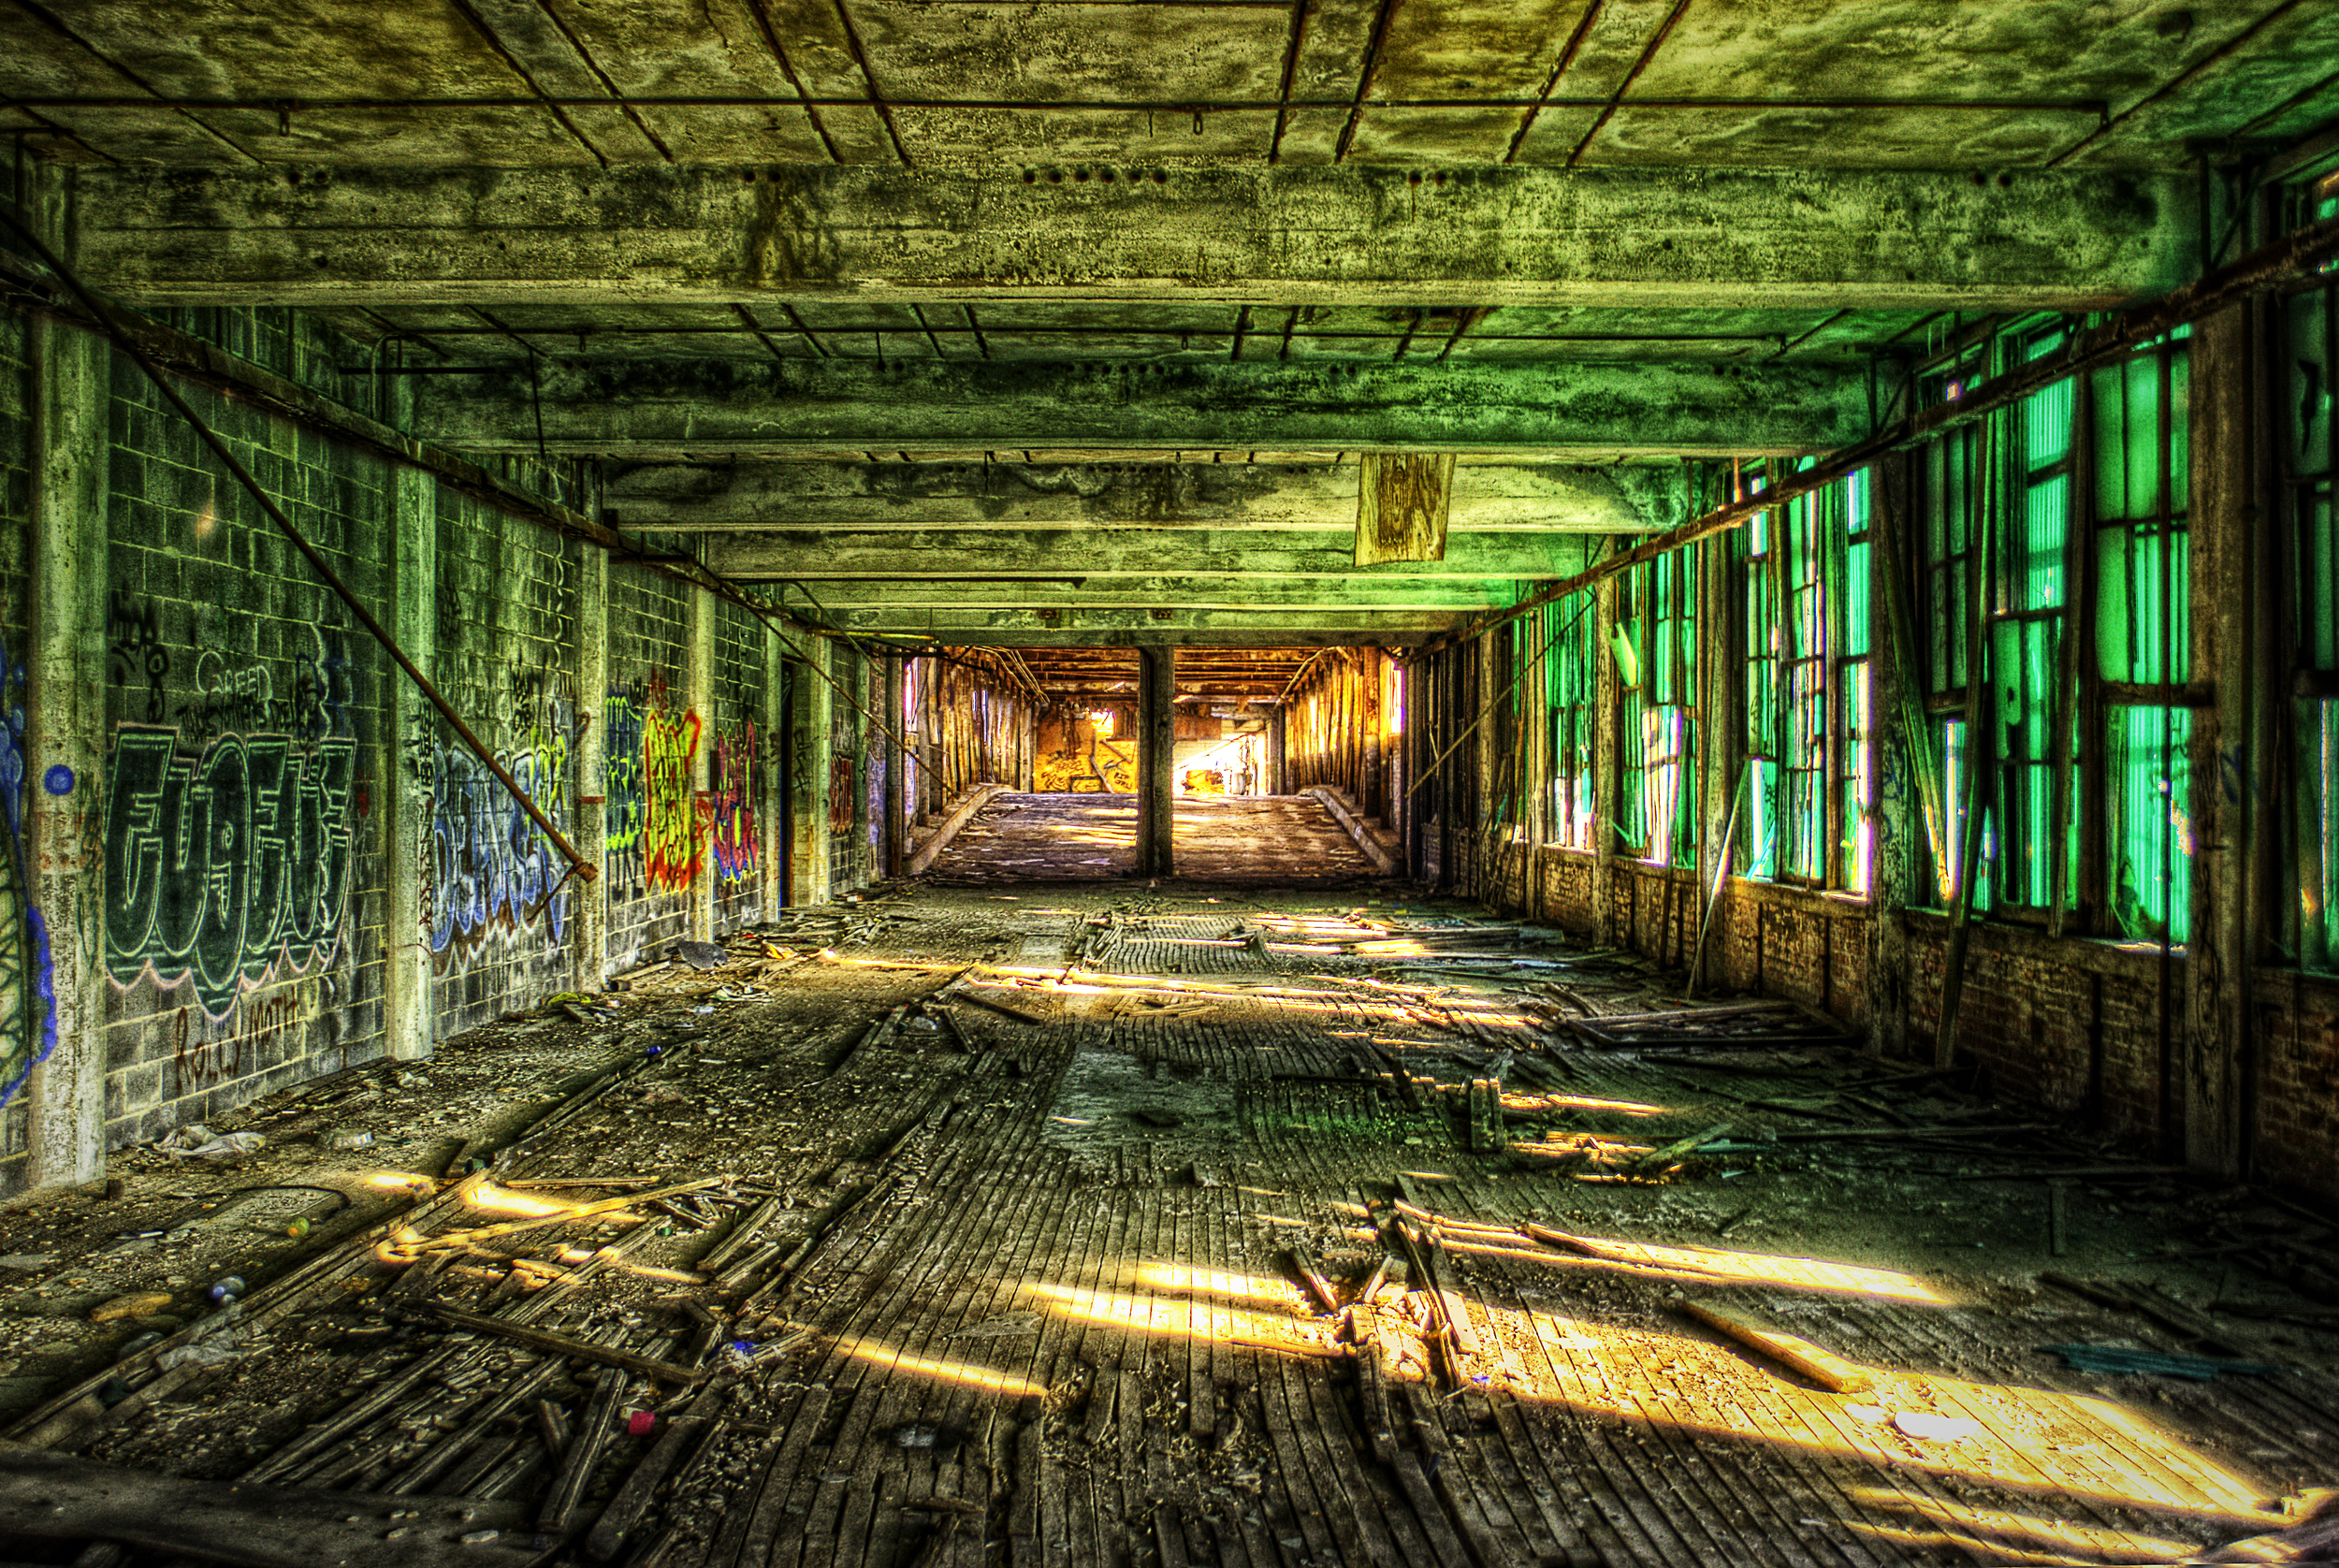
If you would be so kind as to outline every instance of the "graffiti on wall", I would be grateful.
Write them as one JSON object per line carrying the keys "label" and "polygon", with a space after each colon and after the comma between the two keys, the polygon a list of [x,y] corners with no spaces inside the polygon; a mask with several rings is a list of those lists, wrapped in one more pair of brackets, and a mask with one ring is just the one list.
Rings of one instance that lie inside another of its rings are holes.
{"label": "graffiti on wall", "polygon": [[702,722],[694,711],[671,718],[663,712],[651,712],[644,727],[642,834],[645,843],[646,872],[651,886],[671,890],[686,889],[695,878],[699,867],[701,827],[692,804],[692,777]]}
{"label": "graffiti on wall", "polygon": [[[569,894],[561,886],[566,867],[549,839],[488,768],[464,748],[438,746],[433,757],[426,927],[431,951],[439,955],[466,956],[493,934],[537,928],[547,942],[559,942],[566,930]],[[496,759],[545,817],[564,832],[567,824],[571,748],[567,736],[544,736],[542,744],[498,754]]]}
{"label": "graffiti on wall", "polygon": [[169,1025],[172,1038],[172,1079],[164,1097],[172,1099],[232,1078],[265,1069],[282,1060],[298,1042],[310,1012],[297,990],[244,1000],[231,1020],[210,1019],[193,1008],[181,1007]]}
{"label": "graffiti on wall", "polygon": [[171,666],[168,651],[162,643],[157,610],[153,603],[114,589],[109,596],[107,633],[110,676],[129,693],[125,712],[136,706],[146,723],[162,723],[166,717],[165,697],[166,684]]}
{"label": "graffiti on wall", "polygon": [[604,700],[604,744],[605,849],[611,855],[628,859],[641,851],[644,811],[643,775],[644,712],[637,699],[624,688],[611,688]]}
{"label": "graffiti on wall", "polygon": [[24,745],[23,671],[0,647],[0,828],[7,840],[0,860],[0,1108],[7,1104],[57,1043],[49,935],[35,895],[24,842],[24,808],[28,771]]}
{"label": "graffiti on wall", "polygon": [[108,775],[103,881],[107,972],[123,988],[147,979],[162,991],[186,986],[210,1017],[225,1017],[241,993],[283,974],[304,972],[337,951],[345,919],[353,837],[351,816],[357,748],[352,736],[333,733],[304,748],[286,733],[222,734],[195,749],[178,729],[125,724],[116,732]]}
{"label": "graffiti on wall", "polygon": [[761,847],[758,819],[757,760],[758,732],[750,720],[735,734],[718,734],[713,742],[708,835],[717,877],[725,884],[737,884],[753,878],[760,865]]}
{"label": "graffiti on wall", "polygon": [[854,759],[848,755],[837,755],[832,759],[828,798],[829,806],[829,825],[833,833],[843,834],[851,832],[855,818],[856,805],[854,795]]}

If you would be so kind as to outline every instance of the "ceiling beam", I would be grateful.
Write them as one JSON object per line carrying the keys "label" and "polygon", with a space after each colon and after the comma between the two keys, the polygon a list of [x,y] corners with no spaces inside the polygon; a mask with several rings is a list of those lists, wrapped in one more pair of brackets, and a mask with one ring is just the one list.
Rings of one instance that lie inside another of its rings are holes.
{"label": "ceiling beam", "polygon": [[[1066,577],[865,580],[819,583],[816,589],[820,614],[833,617],[848,608],[1033,607],[1069,611],[1094,607],[1247,609],[1456,612],[1506,608],[1523,595],[1517,584],[1486,578],[1401,576],[1359,573],[1349,576],[1195,577],[1173,574],[1106,576],[1079,581]],[[770,597],[792,613],[804,607],[793,594],[775,593]]]}
{"label": "ceiling beam", "polygon": [[1913,307],[1972,310],[2108,308],[2168,291],[2187,277],[2196,242],[2189,182],[2178,176],[2070,170],[1986,177],[1976,172],[1794,168],[1268,167],[1113,168],[1111,180],[1066,178],[1060,170],[788,167],[170,168],[130,164],[80,170],[79,260],[94,283],[138,304],[747,303],[792,298],[869,301],[1196,300],[1277,304]]}
{"label": "ceiling beam", "polygon": [[1301,609],[1155,609],[1091,606],[1041,612],[1028,608],[995,608],[959,604],[935,607],[846,608],[828,618],[833,628],[856,634],[908,633],[931,635],[952,646],[1090,647],[1187,645],[1232,647],[1402,646],[1416,645],[1462,623],[1464,617],[1451,611],[1405,611]]}
{"label": "ceiling beam", "polygon": [[413,429],[420,439],[472,451],[559,453],[622,457],[772,455],[806,447],[990,452],[1037,446],[1504,451],[1631,451],[1658,456],[1793,455],[1848,443],[1868,433],[1870,382],[1856,369],[1783,363],[1756,368],[1656,363],[1358,364],[1041,362],[790,360],[759,365],[702,361],[602,361],[419,379]]}
{"label": "ceiling beam", "polygon": [[[862,463],[765,461],[730,463],[635,465],[611,473],[603,499],[626,528],[688,531],[768,529],[1020,530],[1113,527],[1226,529],[1246,531],[1353,529],[1357,508],[1357,464],[1187,463],[1028,464],[1014,462]],[[1630,532],[1668,526],[1688,515],[1684,471],[1677,465],[1614,467],[1463,464],[1454,473],[1450,531]]]}
{"label": "ceiling beam", "polygon": [[[1363,568],[1353,566],[1353,531],[1280,532],[1263,540],[1238,530],[1116,529],[1082,530],[931,530],[746,532],[710,539],[703,560],[715,571],[736,580],[790,580],[809,583],[952,581],[1005,573],[1080,578],[1094,586],[1114,578],[1173,574],[1187,579],[1331,578],[1362,591],[1391,578],[1527,579],[1562,576],[1589,566],[1594,536],[1583,534],[1450,534],[1443,559]],[[974,585],[968,590],[980,596],[997,585]]]}

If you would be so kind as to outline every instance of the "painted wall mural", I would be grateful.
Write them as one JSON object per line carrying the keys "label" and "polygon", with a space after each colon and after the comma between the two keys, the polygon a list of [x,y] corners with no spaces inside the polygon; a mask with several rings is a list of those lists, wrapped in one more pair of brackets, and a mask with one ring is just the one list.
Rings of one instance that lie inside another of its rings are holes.
{"label": "painted wall mural", "polygon": [[753,879],[760,866],[761,846],[758,815],[758,731],[750,720],[737,733],[716,735],[713,745],[708,835],[717,876],[724,884],[735,884]]}
{"label": "painted wall mural", "polygon": [[662,713],[651,713],[645,727],[643,757],[644,801],[643,834],[646,845],[646,873],[651,885],[672,891],[689,887],[699,869],[701,828],[692,802],[693,769],[701,733],[701,719],[692,711],[672,719]]}
{"label": "painted wall mural", "polygon": [[[536,927],[547,943],[558,943],[566,932],[569,893],[561,886],[567,867],[551,841],[487,768],[466,748],[441,745],[434,748],[427,927],[433,954],[471,951],[494,932]],[[566,832],[570,801],[571,747],[566,735],[547,735],[537,745],[497,754],[497,760],[550,821]]]}
{"label": "painted wall mural", "polygon": [[345,921],[353,839],[352,808],[356,761],[355,738],[341,733],[303,747],[288,734],[222,734],[194,748],[178,729],[125,724],[117,731],[108,770],[104,884],[106,958],[109,978],[125,988],[145,980],[167,991],[185,985],[209,1016],[224,1018],[242,992],[284,974],[304,972],[336,952]]}
{"label": "painted wall mural", "polygon": [[641,852],[645,808],[643,763],[644,714],[638,699],[626,688],[611,688],[604,700],[604,744],[605,849],[614,856],[631,857]]}
{"label": "painted wall mural", "polygon": [[28,872],[24,812],[28,768],[24,747],[24,671],[0,647],[0,825],[7,843],[0,857],[0,1107],[5,1107],[22,1087],[32,1069],[53,1051],[57,1038],[49,936]]}

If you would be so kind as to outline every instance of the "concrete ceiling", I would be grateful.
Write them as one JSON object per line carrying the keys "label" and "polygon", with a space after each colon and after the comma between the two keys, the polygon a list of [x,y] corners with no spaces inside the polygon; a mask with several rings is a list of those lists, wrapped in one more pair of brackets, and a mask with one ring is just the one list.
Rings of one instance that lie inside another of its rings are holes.
{"label": "concrete ceiling", "polygon": [[[138,307],[264,303],[313,310],[349,339],[347,371],[409,385],[414,432],[458,450],[600,458],[618,521],[693,543],[725,572],[817,597],[837,625],[1004,643],[1405,641],[1530,590],[1595,537],[1661,526],[1685,502],[1684,461],[1838,445],[1887,411],[1902,367],[1981,315],[2106,308],[2167,292],[2198,271],[2197,152],[2290,142],[2339,118],[2339,7],[2323,0],[710,0],[687,7],[558,0],[247,6],[218,0],[0,0],[0,130],[77,181],[72,247],[94,282]],[[1358,453],[1416,447],[1460,453],[1448,559],[1417,567],[1345,568]]]}

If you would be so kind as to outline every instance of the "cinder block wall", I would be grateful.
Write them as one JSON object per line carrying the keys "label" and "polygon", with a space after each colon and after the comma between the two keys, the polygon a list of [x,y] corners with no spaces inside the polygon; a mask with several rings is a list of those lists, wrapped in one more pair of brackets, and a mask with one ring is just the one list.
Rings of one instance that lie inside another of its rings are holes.
{"label": "cinder block wall", "polygon": [[609,592],[608,681],[603,710],[607,827],[603,880],[609,911],[608,960],[613,967],[622,968],[690,933],[689,907],[681,894],[699,883],[705,856],[690,796],[691,765],[705,740],[703,716],[690,710],[685,676],[690,589],[669,579],[620,566],[612,570]]}
{"label": "cinder block wall", "polygon": [[[383,1055],[386,900],[379,749],[387,725],[382,660],[340,603],[134,367],[117,360],[112,370],[105,554],[105,777],[81,782],[104,801],[103,837],[84,864],[101,896],[104,974],[77,981],[102,987],[106,1138],[111,1146],[140,1142],[290,1082]],[[386,466],[197,387],[182,392],[361,598],[386,603],[389,561],[377,544],[394,526]]]}
{"label": "cinder block wall", "polygon": [[[44,771],[22,716],[38,606],[56,563],[36,560],[36,411],[44,394],[34,327],[13,312],[0,316],[0,811],[10,852],[0,856],[0,1192],[92,1174],[33,1156],[35,1118],[58,1074],[33,1070],[51,1052],[60,998],[90,1001],[101,1069],[62,1081],[93,1085],[76,1114],[112,1148],[144,1141],[288,1084],[385,1057],[426,1053],[434,1040],[628,967],[679,936],[722,933],[766,917],[777,884],[763,875],[765,823],[781,820],[766,628],[748,612],[634,565],[586,571],[587,544],[310,428],[189,384],[180,388],[385,625],[403,596],[428,632],[412,651],[458,711],[564,835],[601,823],[580,851],[605,868],[599,885],[563,878],[568,864],[443,720],[414,700],[389,659],[127,360],[112,356],[105,406],[84,411],[104,497],[73,532],[104,564],[87,574],[85,679],[103,693],[94,777]],[[377,418],[391,412],[373,378],[343,374],[365,352],[289,311],[186,311],[167,321]],[[88,792],[91,823],[73,867],[50,867],[91,893],[74,914],[93,930],[93,962],[77,973],[43,960],[44,879],[31,864],[25,815],[42,790]],[[855,790],[835,844],[836,887],[866,879],[872,816]],[[588,475],[509,464],[504,476],[559,504],[589,509]],[[404,1026],[387,999],[400,962],[428,992]],[[842,757],[863,756],[862,716],[840,704],[830,738]],[[414,865],[394,866],[395,820],[410,820]],[[585,777],[582,742],[595,730],[604,761]],[[401,561],[429,563],[428,582],[400,582]],[[604,638],[605,661],[587,664],[588,632]],[[580,670],[606,667],[605,685],[587,690]]]}

